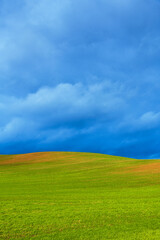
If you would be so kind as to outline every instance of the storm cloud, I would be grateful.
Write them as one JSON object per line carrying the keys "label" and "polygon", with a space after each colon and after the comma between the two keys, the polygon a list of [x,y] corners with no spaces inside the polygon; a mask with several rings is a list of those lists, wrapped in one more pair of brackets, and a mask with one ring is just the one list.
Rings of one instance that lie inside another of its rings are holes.
{"label": "storm cloud", "polygon": [[0,142],[0,154],[39,151],[80,151],[105,153],[140,158],[160,157],[159,145],[160,141],[160,109],[159,105],[160,77],[159,63],[160,59],[160,2],[156,0],[139,1],[135,0],[116,0],[112,1],[102,0],[80,0],[60,0],[56,1],[48,0],[17,0],[12,3],[7,0],[1,0],[0,5]]}

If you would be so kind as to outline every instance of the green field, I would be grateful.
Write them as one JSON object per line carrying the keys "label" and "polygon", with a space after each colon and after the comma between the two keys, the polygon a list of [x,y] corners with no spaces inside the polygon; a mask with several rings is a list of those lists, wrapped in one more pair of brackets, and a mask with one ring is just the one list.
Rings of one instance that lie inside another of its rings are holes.
{"label": "green field", "polygon": [[127,239],[125,240],[136,239],[142,240],[145,239],[160,239],[160,160],[139,160],[112,156],[100,154],[84,153],[50,152],[46,153],[36,153],[20,155],[0,155],[0,239],[25,239],[86,240]]}

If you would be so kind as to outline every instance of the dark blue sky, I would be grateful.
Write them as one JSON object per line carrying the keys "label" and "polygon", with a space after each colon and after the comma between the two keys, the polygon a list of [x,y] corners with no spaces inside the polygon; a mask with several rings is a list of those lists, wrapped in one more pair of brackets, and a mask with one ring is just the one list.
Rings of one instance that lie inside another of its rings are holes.
{"label": "dark blue sky", "polygon": [[160,158],[160,1],[156,0],[34,0],[16,0],[12,1],[6,0],[0,0],[0,154],[21,153],[36,151],[74,151],[97,152],[139,158]]}

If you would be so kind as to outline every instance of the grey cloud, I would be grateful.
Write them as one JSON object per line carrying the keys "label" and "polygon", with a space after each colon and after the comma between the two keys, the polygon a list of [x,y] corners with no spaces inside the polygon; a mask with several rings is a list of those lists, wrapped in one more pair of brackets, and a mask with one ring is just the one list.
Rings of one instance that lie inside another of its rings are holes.
{"label": "grey cloud", "polygon": [[[1,135],[0,140],[3,141],[7,139],[10,140],[14,138],[18,140],[22,138],[28,139],[29,138],[35,138],[35,135],[39,136],[50,135],[46,138],[52,139],[62,135],[61,132],[66,131],[70,137],[78,133],[83,134],[94,130],[98,125],[103,123],[108,128],[110,124],[116,121],[117,116],[122,119],[127,104],[122,97],[123,93],[123,87],[122,89],[116,84],[112,84],[108,80],[102,83],[85,86],[82,84],[61,84],[53,88],[45,88],[38,90],[35,94],[30,94],[25,98],[13,98],[12,101],[7,101],[3,100],[3,106],[0,110],[4,116],[3,108],[7,109],[6,118],[5,116],[6,123],[1,122],[1,129],[0,127]],[[53,132],[54,136],[51,136]]]}

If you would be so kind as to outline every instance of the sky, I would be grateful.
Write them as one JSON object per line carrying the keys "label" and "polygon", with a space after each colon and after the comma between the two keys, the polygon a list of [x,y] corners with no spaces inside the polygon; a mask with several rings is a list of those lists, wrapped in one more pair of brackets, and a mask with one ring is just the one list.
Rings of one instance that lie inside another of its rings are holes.
{"label": "sky", "polygon": [[12,154],[42,151],[67,151],[92,152],[137,158],[160,158],[160,0],[154,0],[31,0],[0,0],[0,154]]}

